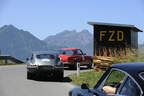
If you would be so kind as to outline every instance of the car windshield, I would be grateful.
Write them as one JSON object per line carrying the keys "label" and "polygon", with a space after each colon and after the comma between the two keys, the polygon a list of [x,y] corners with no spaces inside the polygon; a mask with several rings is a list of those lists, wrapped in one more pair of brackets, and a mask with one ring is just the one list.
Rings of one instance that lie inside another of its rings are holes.
{"label": "car windshield", "polygon": [[82,55],[83,54],[81,50],[60,50],[60,54],[63,55]]}
{"label": "car windshield", "polygon": [[74,51],[74,55],[82,55],[83,54],[81,50],[74,50],[73,53]]}
{"label": "car windshield", "polygon": [[48,54],[40,54],[36,56],[38,59],[54,59],[56,57],[54,55]]}

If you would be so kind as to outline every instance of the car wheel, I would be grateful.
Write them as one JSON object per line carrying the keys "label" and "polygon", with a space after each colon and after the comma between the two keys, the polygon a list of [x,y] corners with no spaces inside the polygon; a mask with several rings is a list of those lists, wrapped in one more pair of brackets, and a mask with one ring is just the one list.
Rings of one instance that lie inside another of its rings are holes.
{"label": "car wheel", "polygon": [[70,66],[70,69],[77,70],[77,63],[74,63],[74,64]]}
{"label": "car wheel", "polygon": [[92,69],[93,62],[91,60],[90,62],[87,66],[88,69]]}
{"label": "car wheel", "polygon": [[69,96],[72,96],[72,91],[70,91],[69,94]]}
{"label": "car wheel", "polygon": [[28,72],[27,73],[27,79],[32,79],[33,75],[32,77],[32,73]]}
{"label": "car wheel", "polygon": [[64,77],[64,72],[62,72],[58,71],[54,73],[54,76],[53,76],[55,80],[62,81]]}
{"label": "car wheel", "polygon": [[59,80],[62,81],[64,77],[64,72],[59,72]]}
{"label": "car wheel", "polygon": [[71,65],[70,64],[69,69],[74,69],[74,67],[75,66]]}

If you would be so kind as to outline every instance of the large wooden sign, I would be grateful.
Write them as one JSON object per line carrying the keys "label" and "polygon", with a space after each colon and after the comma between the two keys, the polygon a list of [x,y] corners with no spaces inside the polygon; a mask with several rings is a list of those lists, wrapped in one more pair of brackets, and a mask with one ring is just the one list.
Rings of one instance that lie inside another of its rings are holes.
{"label": "large wooden sign", "polygon": [[103,27],[104,26],[94,26],[94,35],[95,43],[97,47],[125,47],[129,45],[131,41],[131,36],[130,29],[128,28],[114,27],[110,26],[112,27],[107,26]]}
{"label": "large wooden sign", "polygon": [[[138,32],[142,32],[141,30],[137,28],[133,25],[125,24],[118,24],[110,23],[92,22],[88,22],[88,24],[92,25],[94,28],[94,43],[93,41],[94,49],[94,57],[93,62],[97,67],[98,68],[108,67],[110,65],[108,60],[108,58],[104,59],[106,57],[114,57],[121,56],[119,57],[127,56],[127,53],[128,55],[130,51],[134,49],[134,50],[138,48]],[[99,62],[100,59],[102,63]]]}

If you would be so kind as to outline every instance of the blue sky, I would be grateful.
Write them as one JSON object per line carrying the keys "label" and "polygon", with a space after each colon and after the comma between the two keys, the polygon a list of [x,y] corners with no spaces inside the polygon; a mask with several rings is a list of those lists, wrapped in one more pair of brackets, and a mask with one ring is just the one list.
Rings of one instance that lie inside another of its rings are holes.
{"label": "blue sky", "polygon": [[[91,32],[93,32],[93,27],[87,24],[88,21],[100,22],[115,23],[126,24],[130,24],[134,25],[142,30],[144,30],[144,0],[0,0],[0,26],[2,26],[8,24],[12,24],[17,27],[21,29],[27,30],[40,39],[43,39],[50,35],[53,35],[60,32],[64,30],[75,30],[80,31],[84,29],[88,29]],[[139,43],[140,43],[144,42],[143,35],[144,37],[144,33],[139,33]]]}

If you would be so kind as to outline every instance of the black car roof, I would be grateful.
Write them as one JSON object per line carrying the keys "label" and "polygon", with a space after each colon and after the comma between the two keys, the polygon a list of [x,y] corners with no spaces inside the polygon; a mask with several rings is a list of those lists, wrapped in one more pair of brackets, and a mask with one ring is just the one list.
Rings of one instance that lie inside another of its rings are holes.
{"label": "black car roof", "polygon": [[138,73],[143,71],[144,73],[144,62],[135,62],[131,63],[128,63],[116,64],[111,67],[114,68],[118,68],[122,70],[124,70],[129,73],[133,72]]}

